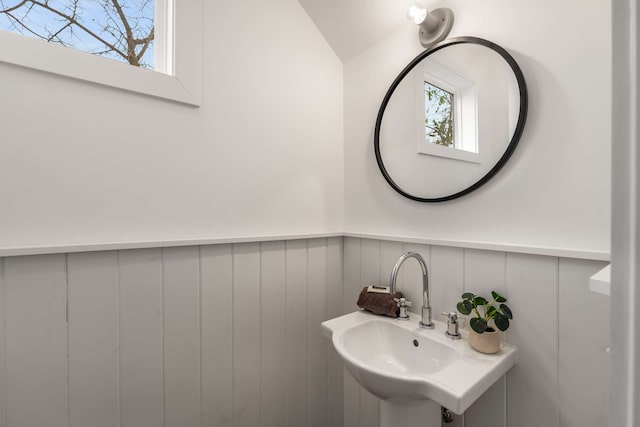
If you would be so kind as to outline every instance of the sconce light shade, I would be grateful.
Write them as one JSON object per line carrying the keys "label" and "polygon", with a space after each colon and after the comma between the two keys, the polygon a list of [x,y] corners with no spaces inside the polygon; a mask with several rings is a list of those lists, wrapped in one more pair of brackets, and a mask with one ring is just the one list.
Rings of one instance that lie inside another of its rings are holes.
{"label": "sconce light shade", "polygon": [[417,4],[413,4],[409,9],[407,13],[407,17],[409,20],[419,26],[426,18],[428,13],[426,9]]}
{"label": "sconce light shade", "polygon": [[454,20],[454,15],[452,10],[448,8],[441,8],[435,9],[429,12],[417,5],[413,5],[408,12],[408,18],[419,26],[419,40],[423,47],[428,48],[432,45],[446,38],[452,28]]}

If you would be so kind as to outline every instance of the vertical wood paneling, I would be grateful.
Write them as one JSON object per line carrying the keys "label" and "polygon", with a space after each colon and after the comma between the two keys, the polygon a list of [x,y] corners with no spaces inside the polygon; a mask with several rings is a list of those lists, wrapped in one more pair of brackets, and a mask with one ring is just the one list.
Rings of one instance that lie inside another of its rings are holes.
{"label": "vertical wood paneling", "polygon": [[[361,265],[361,239],[346,237],[344,241],[344,296],[343,300],[344,306],[344,313],[349,313],[357,309],[356,301],[362,286],[360,277]],[[344,427],[358,427],[360,424],[360,386],[344,367],[343,371],[344,387]]]}
{"label": "vertical wood paneling", "polygon": [[360,427],[360,396],[361,388],[359,384],[347,370],[346,368],[343,368],[343,375],[344,383],[343,381],[344,404],[344,427]]}
{"label": "vertical wood paneling", "polygon": [[359,294],[363,286],[360,275],[361,269],[361,239],[346,237],[344,240],[344,275],[343,312],[346,314],[358,310],[357,301]]}
{"label": "vertical wood paneling", "polygon": [[[464,290],[489,297],[491,290],[506,294],[505,289],[505,252],[465,249],[464,258]],[[465,426],[470,427],[506,427],[506,381],[504,377],[499,380],[472,405],[465,413]]]}
{"label": "vertical wood paneling", "polygon": [[361,388],[360,393],[360,427],[377,427],[380,423],[379,419],[380,417],[380,400],[366,389]]}
{"label": "vertical wood paneling", "polygon": [[307,370],[308,356],[307,291],[307,240],[295,240],[286,242],[286,353],[285,358],[286,368],[286,426],[294,427],[307,425],[308,415],[308,374]]}
{"label": "vertical wood paneling", "polygon": [[261,427],[276,427],[285,426],[285,378],[286,372],[285,357],[286,339],[285,341],[286,316],[284,308],[286,300],[285,283],[286,278],[285,241],[261,243],[261,379]]}
{"label": "vertical wood paneling", "polygon": [[363,239],[361,242],[360,267],[360,279],[361,287],[369,285],[378,285],[381,277],[381,241],[368,239]]}
{"label": "vertical wood paneling", "polygon": [[5,263],[5,258],[0,258],[0,427],[6,427],[6,407],[5,402],[6,386],[5,363],[5,289],[5,271],[4,267]]}
{"label": "vertical wood paneling", "polygon": [[559,353],[560,375],[559,381],[560,389],[559,403],[560,409],[560,427],[598,427],[607,425],[608,382],[608,371],[609,359],[606,349],[609,345],[609,329],[610,301],[608,297],[589,291],[589,277],[604,267],[607,263],[569,259],[561,259],[559,273],[560,278],[559,313],[560,349]]}
{"label": "vertical wood paneling", "polygon": [[68,254],[69,338],[69,423],[71,427],[81,426],[112,427],[118,424],[118,253],[114,251]]}
{"label": "vertical wood paneling", "polygon": [[68,425],[67,410],[67,300],[66,255],[45,255],[7,258],[5,268],[5,323],[6,411],[7,426],[39,426],[62,427]]}
{"label": "vertical wood paneling", "polygon": [[465,249],[464,254],[464,291],[472,292],[476,294],[484,294],[487,298],[491,296],[490,292],[494,290],[498,292],[506,293],[506,284],[505,280],[506,268],[506,255],[504,252],[479,250],[473,249]]}
{"label": "vertical wood paneling", "polygon": [[[343,239],[338,237],[328,238],[327,245],[327,267],[326,271],[327,285],[327,320],[343,315]],[[343,385],[343,367],[341,359],[331,344],[327,341],[327,420],[327,427],[332,426],[343,426],[344,422],[343,403],[344,394]]]}
{"label": "vertical wood paneling", "polygon": [[[608,298],[588,292],[588,277],[601,268],[604,263],[528,255],[341,237],[336,238],[178,248],[21,257],[0,259],[0,427],[109,425],[136,426],[254,426],[378,426],[380,404],[345,371],[339,356],[320,334],[319,322],[354,310],[361,287],[369,283],[387,284],[393,263],[405,249],[420,252],[429,264],[433,314],[453,308],[463,290],[489,295],[492,289],[505,293],[516,316],[506,338],[521,349],[517,366],[478,400],[463,417],[458,417],[452,426],[567,427],[599,427],[606,424],[608,320]],[[422,286],[420,268],[411,260],[402,269],[398,283],[419,310]],[[530,301],[545,301],[543,309]]]}
{"label": "vertical wood paneling", "polygon": [[[485,427],[506,426],[506,405],[505,401],[506,395],[506,381],[504,377],[495,383],[482,395],[478,399],[464,414],[464,425],[467,427]],[[517,427],[518,425],[509,427]]]}
{"label": "vertical wood paneling", "polygon": [[[381,273],[381,262],[382,248],[381,241],[376,240],[364,239],[361,244],[360,269],[360,282],[362,286],[379,284]],[[379,425],[379,399],[363,388],[360,389],[360,427],[375,427]]]}
{"label": "vertical wood paneling", "polygon": [[558,258],[511,253],[507,255],[506,280],[508,304],[514,313],[514,319],[508,331],[509,342],[517,346],[519,350],[518,364],[507,373],[507,426],[536,427],[540,426],[553,427],[558,425],[558,359],[552,355],[558,355],[558,317],[557,294]]}
{"label": "vertical wood paneling", "polygon": [[162,396],[163,379],[162,358],[162,270],[160,249],[125,250],[119,253],[120,312],[119,325],[120,349],[120,419],[122,427],[156,427],[163,423]]}
{"label": "vertical wood paneling", "polygon": [[327,244],[326,239],[314,239],[308,241],[307,263],[308,267],[307,276],[308,292],[307,296],[308,316],[308,362],[307,366],[308,388],[308,427],[327,427],[327,364],[326,339],[321,335],[320,323],[326,320],[327,282],[326,270],[327,266]]}
{"label": "vertical wood paneling", "polygon": [[431,297],[434,314],[438,315],[443,312],[447,312],[456,311],[456,303],[460,301],[460,297],[463,292],[464,272],[463,262],[464,258],[464,250],[460,248],[440,246],[431,246]]}
{"label": "vertical wood paneling", "polygon": [[164,427],[196,427],[200,425],[200,315],[199,292],[200,284],[199,247],[191,247],[163,248],[163,273],[164,277],[163,312],[164,423]]}
{"label": "vertical wood paneling", "polygon": [[[399,242],[385,241],[381,241],[380,273],[379,284],[383,286],[390,286],[390,276],[396,261],[403,254],[403,243]],[[404,293],[404,270],[401,269],[396,279],[396,289],[399,291]]]}
{"label": "vertical wood paneling", "polygon": [[260,334],[261,326],[259,322],[260,316],[260,243],[243,243],[233,245],[233,392],[233,425],[237,427],[251,427],[260,425]]}
{"label": "vertical wood paneling", "polygon": [[[417,260],[412,258],[405,261],[401,269],[404,275],[404,296],[414,304],[408,310],[421,315],[423,302],[423,279],[422,270]],[[416,252],[422,256],[427,266],[428,272],[430,271],[430,246],[410,243],[405,243],[403,247],[403,252]],[[435,312],[433,312],[433,317],[436,321],[438,318]],[[430,296],[433,294],[430,292]]]}
{"label": "vertical wood paneling", "polygon": [[200,254],[201,287],[200,291],[201,333],[201,393],[202,427],[228,427],[232,426],[233,410],[232,392],[233,355],[232,310],[233,288],[233,261],[231,245],[211,245],[201,247]]}

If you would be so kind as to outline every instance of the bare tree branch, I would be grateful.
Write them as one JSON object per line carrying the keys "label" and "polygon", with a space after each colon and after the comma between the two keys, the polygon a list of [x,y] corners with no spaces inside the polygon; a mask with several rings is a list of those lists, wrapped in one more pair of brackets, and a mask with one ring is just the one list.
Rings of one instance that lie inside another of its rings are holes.
{"label": "bare tree branch", "polygon": [[81,29],[94,38],[113,50],[115,52],[124,57],[122,58],[128,59],[126,55],[121,52],[114,46],[95,33],[79,22],[77,20],[75,16],[69,16],[49,6],[48,0],[46,0],[43,2],[35,0],[27,0],[32,3],[41,7],[67,20],[72,24],[76,26]]}
{"label": "bare tree branch", "polygon": [[[63,45],[73,47],[74,43],[71,39],[66,41],[62,38],[64,33],[66,38],[75,38],[82,43],[82,39],[74,35],[76,29],[103,45],[105,49],[91,49],[92,53],[103,55],[116,55],[134,66],[141,66],[143,58],[149,49],[155,38],[155,30],[152,19],[144,15],[145,10],[149,10],[150,1],[146,0],[139,4],[138,13],[129,15],[124,2],[120,0],[102,0],[102,7],[104,11],[104,20],[101,24],[98,19],[91,19],[89,23],[91,27],[82,21],[82,11],[79,4],[79,0],[70,0],[62,6],[49,0],[21,0],[13,6],[6,7],[5,1],[0,0],[0,15],[5,15],[12,26],[22,32],[27,32],[41,39]],[[60,25],[50,26],[46,22],[42,24],[38,18],[32,20],[28,18],[34,6],[52,14],[60,20]],[[24,9],[21,17],[16,14],[20,9]],[[101,26],[98,30],[92,28],[94,24]]]}
{"label": "bare tree branch", "polygon": [[0,13],[4,13],[8,14],[13,11],[18,9],[25,5],[29,0],[22,0],[16,5],[15,6],[0,10]]}
{"label": "bare tree branch", "polygon": [[137,44],[143,44],[142,48],[137,56],[138,61],[143,57],[151,43],[154,39],[154,35],[155,27],[153,27],[151,31],[151,32],[147,38],[141,40],[139,39],[133,41]]}

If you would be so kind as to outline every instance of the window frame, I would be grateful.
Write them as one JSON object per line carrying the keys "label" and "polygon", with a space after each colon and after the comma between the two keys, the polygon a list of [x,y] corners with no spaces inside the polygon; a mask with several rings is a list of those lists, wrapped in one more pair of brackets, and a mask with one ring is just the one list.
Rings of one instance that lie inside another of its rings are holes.
{"label": "window frame", "polygon": [[[0,62],[28,68],[66,77],[169,100],[193,106],[199,106],[201,102],[202,34],[202,0],[155,0],[160,6],[155,16],[163,30],[155,46],[156,54],[160,53],[159,60],[166,61],[166,66],[161,66],[167,74],[161,71],[147,70],[114,60],[8,31],[0,30]],[[173,36],[166,30],[172,28]]]}

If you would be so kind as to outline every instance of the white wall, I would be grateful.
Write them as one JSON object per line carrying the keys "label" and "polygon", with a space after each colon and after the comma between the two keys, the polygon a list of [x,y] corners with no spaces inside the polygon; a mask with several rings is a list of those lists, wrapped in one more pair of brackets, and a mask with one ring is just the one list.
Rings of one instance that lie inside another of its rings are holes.
{"label": "white wall", "polygon": [[417,29],[409,24],[345,63],[345,231],[355,233],[369,233],[448,240],[480,241],[569,248],[591,251],[609,251],[611,48],[610,1],[545,0],[536,2],[515,2],[508,0],[491,0],[480,2],[452,0],[429,6],[445,5],[455,12],[455,22],[451,36],[475,36],[485,38],[501,45],[511,53],[521,66],[527,82],[530,96],[528,120],[519,147],[506,167],[483,188],[461,199],[441,204],[423,204],[403,198],[386,184],[376,164],[373,149],[373,132],[377,110],[391,82],[407,63],[422,50],[417,37]]}
{"label": "white wall", "polygon": [[11,66],[0,63],[0,149],[0,248],[44,245],[205,238],[340,231],[342,227],[343,194],[342,64],[296,0],[260,1],[204,1],[203,99],[199,109]]}

